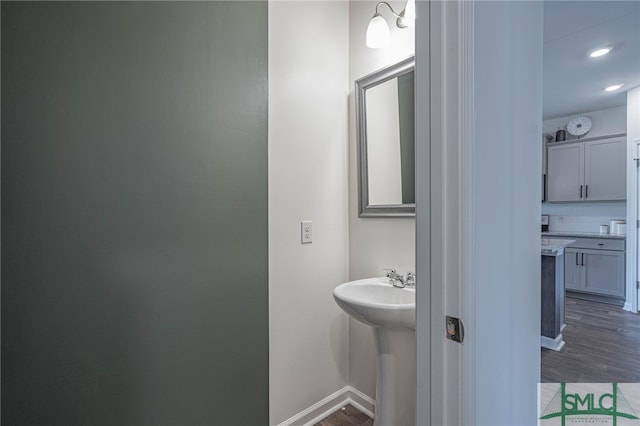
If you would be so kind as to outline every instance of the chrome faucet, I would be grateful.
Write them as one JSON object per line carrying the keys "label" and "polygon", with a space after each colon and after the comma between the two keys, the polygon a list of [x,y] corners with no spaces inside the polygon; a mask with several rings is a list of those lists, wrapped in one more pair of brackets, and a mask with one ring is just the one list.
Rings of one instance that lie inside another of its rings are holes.
{"label": "chrome faucet", "polygon": [[390,280],[391,284],[395,287],[401,288],[408,287],[415,287],[416,281],[416,275],[412,272],[408,272],[405,278],[403,275],[397,273],[397,271],[393,268],[389,269],[384,269],[385,275]]}

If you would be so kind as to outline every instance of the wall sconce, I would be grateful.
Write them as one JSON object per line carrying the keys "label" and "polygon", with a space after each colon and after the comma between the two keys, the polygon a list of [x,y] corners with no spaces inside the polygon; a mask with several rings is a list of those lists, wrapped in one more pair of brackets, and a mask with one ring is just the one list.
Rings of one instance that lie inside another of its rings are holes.
{"label": "wall sconce", "polygon": [[375,12],[369,23],[366,34],[366,43],[367,47],[375,49],[387,46],[390,40],[390,31],[387,23],[378,10],[381,5],[386,5],[396,19],[396,24],[398,28],[404,28],[413,27],[415,19],[415,0],[407,0],[404,10],[397,14],[393,9],[390,4],[384,1],[379,2],[376,6]]}

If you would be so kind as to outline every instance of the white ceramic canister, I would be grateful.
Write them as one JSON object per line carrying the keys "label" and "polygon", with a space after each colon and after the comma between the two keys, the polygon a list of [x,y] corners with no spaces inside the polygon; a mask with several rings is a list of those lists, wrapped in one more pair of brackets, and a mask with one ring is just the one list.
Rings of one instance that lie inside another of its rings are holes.
{"label": "white ceramic canister", "polygon": [[627,223],[622,219],[611,219],[609,225],[609,229],[611,234],[619,234],[619,224],[623,223]]}
{"label": "white ceramic canister", "polygon": [[613,234],[621,234],[624,232],[620,232],[620,225],[622,224],[626,224],[627,222],[623,219],[611,219],[609,222],[609,231]]}

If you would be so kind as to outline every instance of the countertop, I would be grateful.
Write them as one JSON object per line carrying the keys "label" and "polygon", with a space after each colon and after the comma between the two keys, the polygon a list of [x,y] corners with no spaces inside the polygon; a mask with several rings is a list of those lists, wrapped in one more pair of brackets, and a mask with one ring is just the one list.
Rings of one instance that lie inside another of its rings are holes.
{"label": "countertop", "polygon": [[550,231],[548,232],[543,232],[540,234],[544,237],[566,237],[589,238],[597,238],[616,239],[620,239],[625,240],[627,235],[617,234],[606,234],[594,233],[575,231]]}
{"label": "countertop", "polygon": [[575,242],[575,240],[567,239],[545,238],[541,238],[541,254],[547,256],[557,256],[563,253],[565,247]]}

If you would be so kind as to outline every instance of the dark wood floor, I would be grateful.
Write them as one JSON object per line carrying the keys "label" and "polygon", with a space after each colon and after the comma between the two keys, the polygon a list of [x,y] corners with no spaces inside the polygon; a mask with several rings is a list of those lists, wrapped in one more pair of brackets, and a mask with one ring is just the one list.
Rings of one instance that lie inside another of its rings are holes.
{"label": "dark wood floor", "polygon": [[373,419],[361,412],[351,405],[347,405],[314,425],[315,426],[373,426]]}
{"label": "dark wood floor", "polygon": [[640,382],[640,315],[627,312],[616,306],[566,297],[566,308],[565,317],[566,327],[562,333],[566,342],[564,348],[559,352],[543,349],[541,355],[541,382],[590,382],[594,383],[623,382]]}

